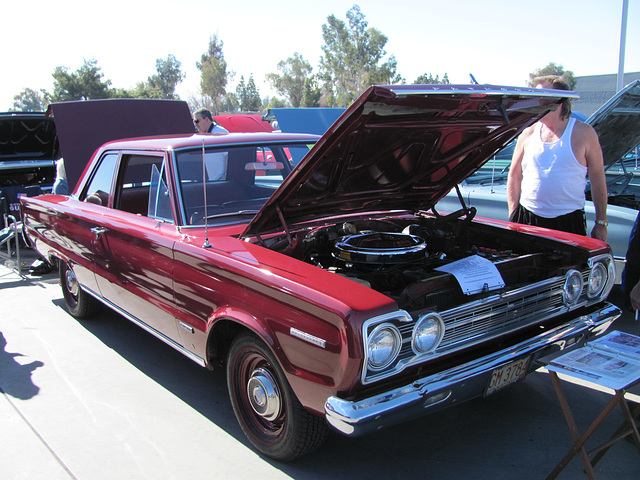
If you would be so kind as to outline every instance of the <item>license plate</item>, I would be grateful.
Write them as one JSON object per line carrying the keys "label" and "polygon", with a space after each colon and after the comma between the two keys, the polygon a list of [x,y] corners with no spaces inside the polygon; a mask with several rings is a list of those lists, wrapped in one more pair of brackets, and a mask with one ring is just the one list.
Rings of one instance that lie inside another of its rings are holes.
{"label": "license plate", "polygon": [[510,363],[494,370],[488,386],[485,392],[485,396],[491,395],[497,391],[522,379],[526,376],[531,357],[526,357]]}

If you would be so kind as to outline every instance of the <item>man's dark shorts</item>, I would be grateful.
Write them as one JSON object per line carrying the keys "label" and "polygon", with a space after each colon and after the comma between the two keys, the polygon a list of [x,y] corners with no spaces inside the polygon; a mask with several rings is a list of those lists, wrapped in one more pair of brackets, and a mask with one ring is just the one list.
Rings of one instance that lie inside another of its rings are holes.
{"label": "man's dark shorts", "polygon": [[584,210],[578,210],[558,217],[550,218],[541,217],[531,212],[519,204],[515,211],[509,216],[509,221],[524,224],[543,227],[586,236],[586,219]]}

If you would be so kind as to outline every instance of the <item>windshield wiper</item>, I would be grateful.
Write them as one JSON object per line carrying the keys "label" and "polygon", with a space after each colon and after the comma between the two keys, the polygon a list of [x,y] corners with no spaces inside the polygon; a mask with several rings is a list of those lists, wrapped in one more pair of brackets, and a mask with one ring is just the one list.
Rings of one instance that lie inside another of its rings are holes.
{"label": "windshield wiper", "polygon": [[241,216],[251,215],[254,216],[260,211],[258,210],[240,210],[240,211],[221,213],[207,216],[206,219],[207,220],[218,218],[222,218],[227,217],[240,215]]}

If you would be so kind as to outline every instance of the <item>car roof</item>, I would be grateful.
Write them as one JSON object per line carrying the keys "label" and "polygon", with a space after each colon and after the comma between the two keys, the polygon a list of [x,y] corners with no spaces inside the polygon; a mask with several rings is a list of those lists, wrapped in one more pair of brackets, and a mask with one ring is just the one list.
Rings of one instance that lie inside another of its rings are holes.
{"label": "car roof", "polygon": [[101,150],[108,149],[163,150],[173,150],[206,146],[225,145],[223,146],[234,145],[261,144],[277,142],[304,141],[315,143],[320,136],[310,134],[292,134],[275,132],[271,133],[263,132],[247,132],[245,133],[197,134],[183,135],[171,135],[130,138],[111,141],[104,144]]}

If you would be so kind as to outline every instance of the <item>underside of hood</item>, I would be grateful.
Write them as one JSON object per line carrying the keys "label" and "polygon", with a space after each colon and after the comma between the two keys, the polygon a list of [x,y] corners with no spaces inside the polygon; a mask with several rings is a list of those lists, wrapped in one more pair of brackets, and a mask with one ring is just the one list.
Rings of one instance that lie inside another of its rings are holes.
{"label": "underside of hood", "polygon": [[0,162],[8,162],[45,161],[49,163],[58,159],[60,155],[58,137],[53,119],[47,117],[42,113],[9,113],[0,115]]}
{"label": "underside of hood", "polygon": [[578,98],[574,92],[485,85],[400,85],[371,87],[340,116],[269,200],[247,228],[244,235],[252,236],[288,228],[293,224],[318,218],[371,211],[401,210],[412,211],[428,210],[452,188],[474,172],[528,126],[557,106],[565,98]]}
{"label": "underside of hood", "polygon": [[54,116],[69,185],[73,189],[96,149],[106,142],[118,139],[158,135],[194,133],[194,129],[188,106],[185,101],[149,99],[95,99],[97,100],[74,101],[55,103],[49,106],[49,114]]}

